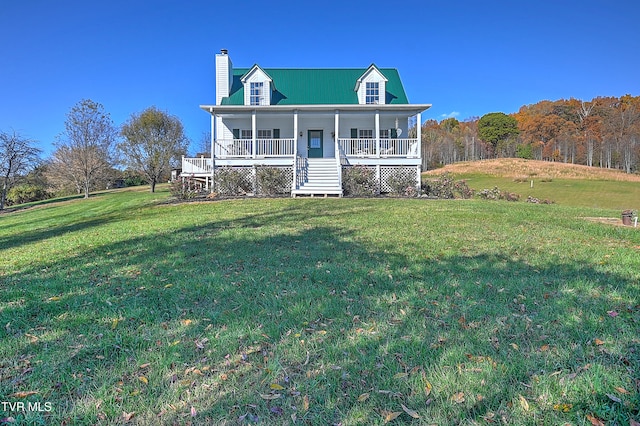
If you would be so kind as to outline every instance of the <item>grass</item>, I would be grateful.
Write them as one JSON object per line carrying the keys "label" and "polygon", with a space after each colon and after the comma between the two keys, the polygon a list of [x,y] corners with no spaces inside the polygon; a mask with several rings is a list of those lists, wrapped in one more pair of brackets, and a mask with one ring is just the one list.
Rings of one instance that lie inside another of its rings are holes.
{"label": "grass", "polygon": [[580,220],[581,216],[618,216],[618,210],[521,203],[403,199],[252,199],[166,205],[167,192],[114,191],[84,200],[53,203],[0,216],[0,401],[51,404],[52,411],[6,410],[0,416],[24,424],[343,424],[585,424],[596,418],[617,425],[639,420],[640,322],[640,231]]}
{"label": "grass", "polygon": [[622,210],[631,209],[640,210],[640,174],[627,174],[622,171],[568,164],[519,159],[500,159],[481,161],[457,163],[427,172],[424,176],[426,178],[446,172],[450,172],[458,179],[464,179],[470,187],[477,190],[497,188],[519,194],[522,200],[526,200],[529,196],[566,205],[584,207]]}

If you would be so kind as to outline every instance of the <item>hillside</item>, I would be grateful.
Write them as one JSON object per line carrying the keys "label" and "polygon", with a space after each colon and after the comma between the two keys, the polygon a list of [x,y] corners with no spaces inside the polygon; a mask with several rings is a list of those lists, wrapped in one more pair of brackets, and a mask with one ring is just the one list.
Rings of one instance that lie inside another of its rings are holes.
{"label": "hillside", "polygon": [[456,175],[465,174],[481,174],[498,177],[527,180],[532,178],[541,179],[560,179],[601,180],[636,182],[640,182],[640,174],[628,174],[618,170],[606,169],[564,163],[512,158],[505,158],[468,162],[462,162],[449,165],[442,168],[431,170],[424,173],[426,175],[438,175],[444,172],[449,172]]}

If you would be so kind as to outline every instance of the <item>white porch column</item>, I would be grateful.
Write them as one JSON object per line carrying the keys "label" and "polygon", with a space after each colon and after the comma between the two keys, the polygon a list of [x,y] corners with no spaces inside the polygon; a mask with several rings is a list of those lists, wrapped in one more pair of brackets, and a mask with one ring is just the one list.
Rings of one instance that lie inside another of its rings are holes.
{"label": "white porch column", "polygon": [[421,161],[422,159],[422,151],[421,122],[421,112],[419,112],[418,111],[416,124],[417,128],[417,138],[418,156]]}
{"label": "white porch column", "polygon": [[336,164],[338,176],[338,181],[341,188],[342,186],[342,168],[340,152],[339,139],[339,132],[340,112],[336,108],[335,112],[334,123],[334,140],[335,152]]}
{"label": "white porch column", "polygon": [[211,182],[210,191],[214,192],[215,183],[214,179],[215,167],[215,142],[217,139],[217,125],[216,127],[217,115],[213,112],[213,108],[210,108],[211,118],[211,133],[210,137],[211,141]]}
{"label": "white porch column", "polygon": [[298,148],[298,111],[297,109],[293,111],[293,137],[294,141],[293,152],[293,170],[292,193],[293,197],[293,191],[297,189],[297,181],[298,177],[297,170],[298,160],[297,162]]}
{"label": "white porch column", "polygon": [[257,135],[257,123],[256,110],[252,110],[252,147],[251,152],[252,158],[256,158],[256,145],[257,145],[256,141]]}
{"label": "white porch column", "polygon": [[380,157],[380,117],[379,110],[375,110],[375,143],[376,143],[375,150],[376,157]]}

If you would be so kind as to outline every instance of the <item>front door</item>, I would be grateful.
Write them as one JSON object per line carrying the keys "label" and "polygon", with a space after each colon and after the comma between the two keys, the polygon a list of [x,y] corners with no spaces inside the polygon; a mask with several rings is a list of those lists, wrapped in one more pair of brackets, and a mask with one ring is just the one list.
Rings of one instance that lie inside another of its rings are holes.
{"label": "front door", "polygon": [[323,130],[308,130],[308,158],[323,158]]}

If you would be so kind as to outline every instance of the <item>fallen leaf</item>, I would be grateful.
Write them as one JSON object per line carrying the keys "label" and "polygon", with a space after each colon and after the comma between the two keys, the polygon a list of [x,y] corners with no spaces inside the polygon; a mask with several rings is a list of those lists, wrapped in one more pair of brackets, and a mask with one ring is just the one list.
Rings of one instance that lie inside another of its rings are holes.
{"label": "fallen leaf", "polygon": [[415,411],[411,409],[410,409],[403,404],[401,404],[402,409],[410,416],[413,418],[417,419],[420,418],[420,415]]}
{"label": "fallen leaf", "polygon": [[588,414],[587,413],[586,417],[590,422],[592,425],[593,426],[605,426],[605,425],[602,420],[592,415]]}
{"label": "fallen leaf", "polygon": [[190,411],[191,417],[196,417],[197,413],[194,407],[192,405]]}
{"label": "fallen leaf", "polygon": [[629,394],[630,392],[625,389],[621,387],[615,387],[614,389],[620,393],[623,394]]}
{"label": "fallen leaf", "polygon": [[640,422],[639,422],[635,420],[630,418],[629,422],[629,426],[640,426]]}
{"label": "fallen leaf", "polygon": [[358,402],[363,402],[367,400],[369,398],[370,394],[371,393],[363,393],[357,398]]}
{"label": "fallen leaf", "polygon": [[309,399],[308,395],[305,395],[303,398],[303,411],[307,411],[309,408]]}
{"label": "fallen leaf", "polygon": [[145,363],[139,366],[140,369],[145,369],[149,367],[150,365],[150,363]]}
{"label": "fallen leaf", "polygon": [[394,412],[382,411],[382,413],[383,419],[385,423],[388,423],[394,420],[403,413],[401,412]]}
{"label": "fallen leaf", "polygon": [[618,316],[620,314],[617,311],[613,310],[609,311],[607,311],[607,313],[610,317],[614,317],[614,318]]}
{"label": "fallen leaf", "polygon": [[522,395],[518,395],[518,397],[520,404],[524,411],[529,411],[529,406],[528,402]]}
{"label": "fallen leaf", "polygon": [[465,402],[465,399],[464,392],[459,392],[451,396],[451,400],[456,403],[461,403]]}
{"label": "fallen leaf", "polygon": [[400,373],[396,373],[393,377],[395,379],[405,378],[409,375],[407,373],[401,372]]}
{"label": "fallen leaf", "polygon": [[20,392],[17,392],[10,395],[8,396],[12,397],[21,398],[26,398],[26,397],[39,393],[36,391],[24,391]]}
{"label": "fallen leaf", "polygon": [[541,346],[540,349],[541,352],[548,351],[550,347],[548,344],[545,344]]}
{"label": "fallen leaf", "polygon": [[111,327],[112,330],[116,328],[119,322],[119,320],[118,319],[114,319],[112,322]]}
{"label": "fallen leaf", "polygon": [[261,398],[265,399],[266,400],[274,400],[279,398],[283,395],[276,393],[274,394],[260,394]]}
{"label": "fallen leaf", "polygon": [[184,319],[180,321],[183,326],[189,326],[192,322],[192,320],[188,319]]}
{"label": "fallen leaf", "polygon": [[519,350],[519,348],[517,344],[516,343],[512,343],[510,344],[513,349],[515,350]]}
{"label": "fallen leaf", "polygon": [[163,287],[165,288],[169,288],[173,286],[173,284],[167,284]]}
{"label": "fallen leaf", "polygon": [[49,301],[57,301],[61,300],[61,297],[57,296],[54,296],[47,299]]}
{"label": "fallen leaf", "polygon": [[129,412],[131,413],[123,412],[122,417],[125,422],[129,422],[135,416],[135,412]]}
{"label": "fallen leaf", "polygon": [[594,344],[597,345],[603,345],[605,342],[600,339],[596,338],[594,340]]}
{"label": "fallen leaf", "polygon": [[615,402],[620,403],[622,402],[620,398],[619,398],[614,395],[607,393],[606,396],[610,399]]}
{"label": "fallen leaf", "polygon": [[424,385],[425,395],[425,397],[428,397],[430,394],[432,390],[432,386],[431,384],[426,377],[426,375],[424,371],[421,372],[421,377]]}
{"label": "fallen leaf", "polygon": [[284,388],[284,387],[276,383],[272,383],[271,385],[270,383],[270,389],[275,390],[283,390]]}
{"label": "fallen leaf", "polygon": [[143,384],[148,384],[148,379],[144,376],[139,376],[138,378],[140,382],[145,383]]}
{"label": "fallen leaf", "polygon": [[0,423],[15,423],[16,421],[14,417],[7,417],[3,418],[0,418]]}

